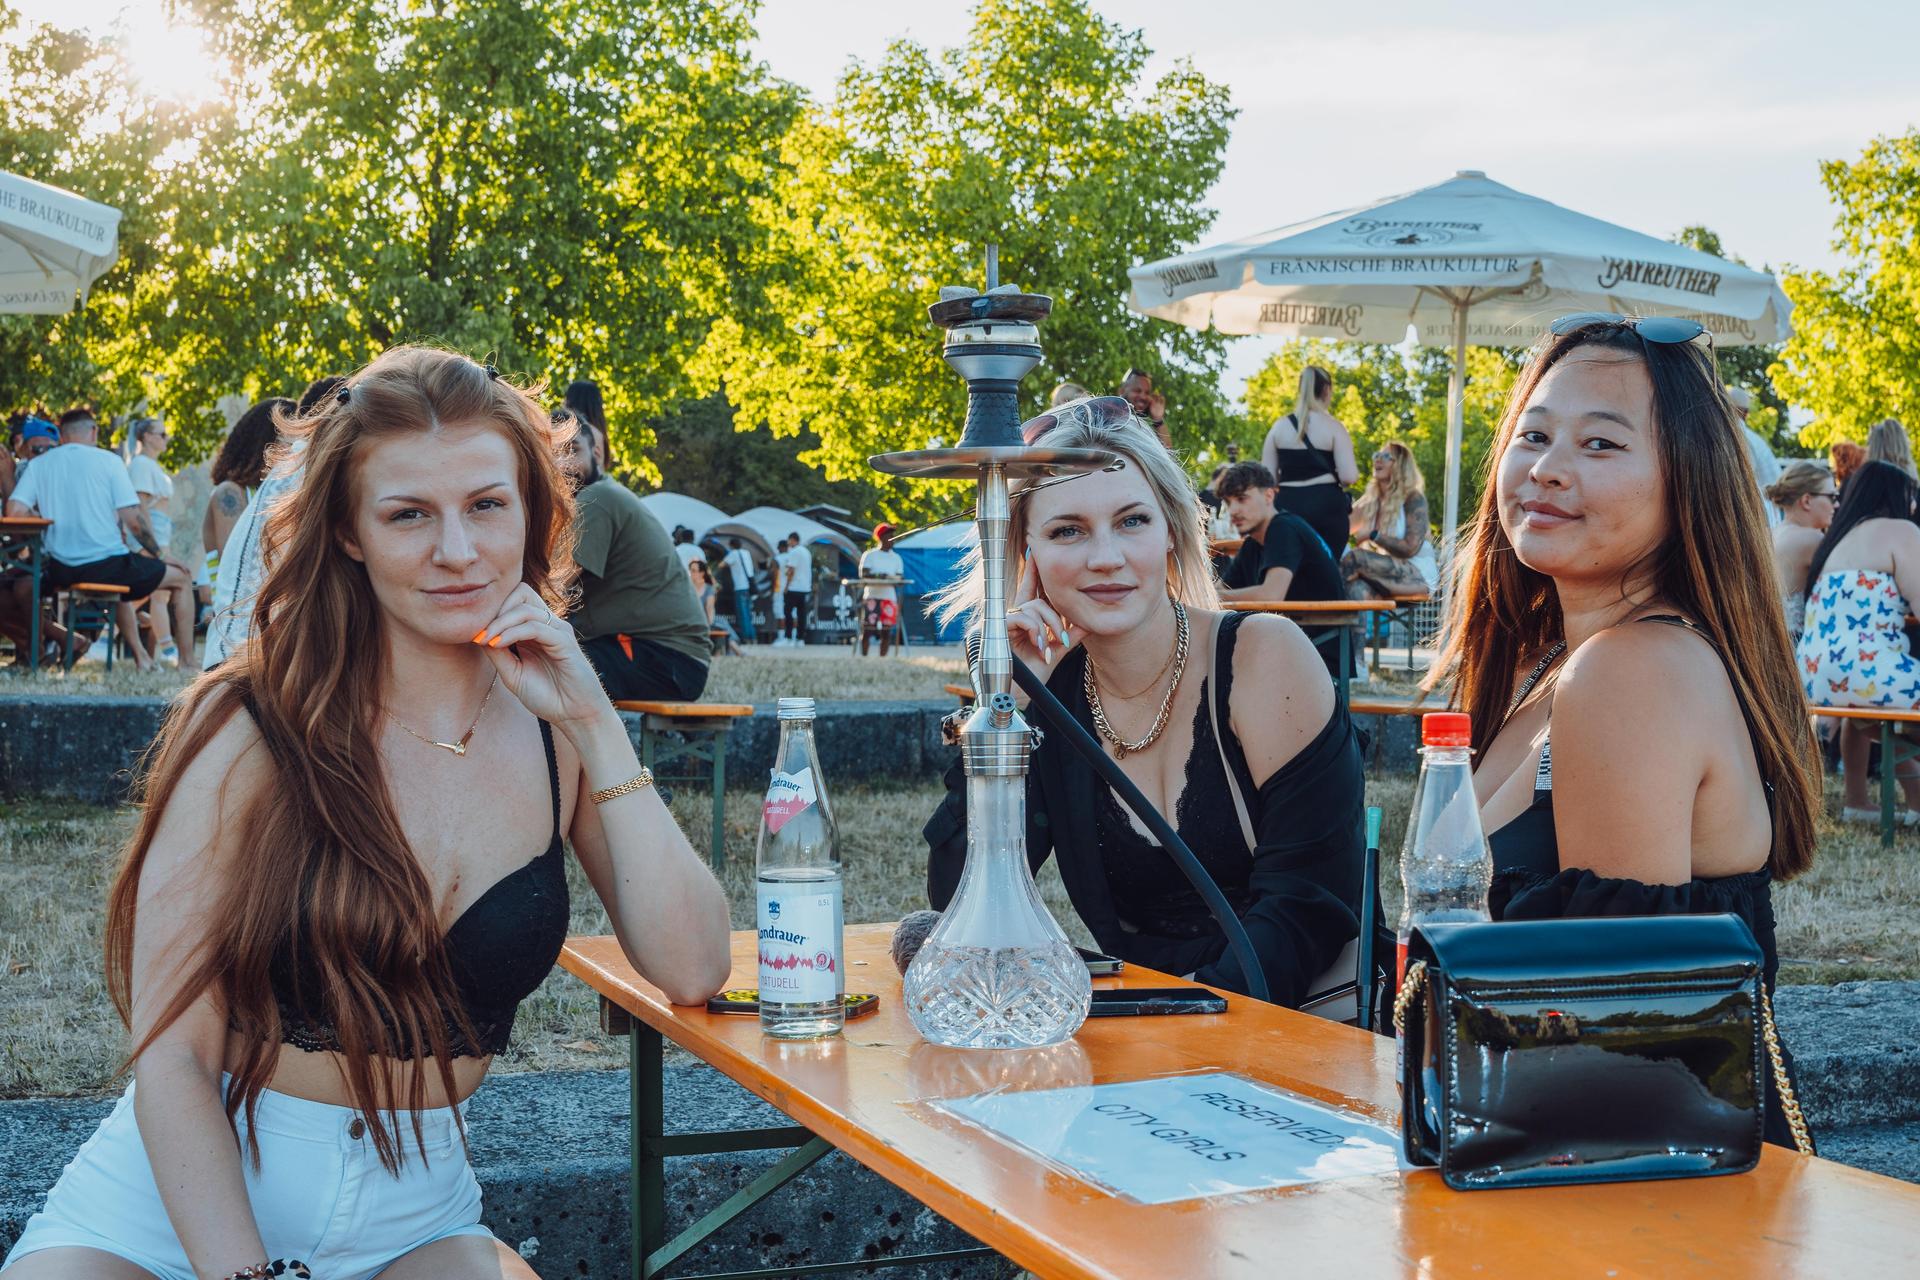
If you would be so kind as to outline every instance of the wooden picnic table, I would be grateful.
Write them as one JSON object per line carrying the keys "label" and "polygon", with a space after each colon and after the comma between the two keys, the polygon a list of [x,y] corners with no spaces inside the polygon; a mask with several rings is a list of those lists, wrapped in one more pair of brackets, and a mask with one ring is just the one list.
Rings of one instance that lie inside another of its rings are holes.
{"label": "wooden picnic table", "polygon": [[1369,613],[1393,610],[1398,607],[1392,600],[1364,600],[1330,601],[1284,600],[1280,601],[1238,600],[1223,602],[1222,608],[1234,612],[1274,613],[1295,618],[1304,629],[1320,629],[1322,634],[1312,637],[1317,647],[1331,642],[1337,646],[1336,696],[1341,706],[1348,706],[1352,668],[1352,651],[1351,628]]}
{"label": "wooden picnic table", "polygon": [[29,671],[38,671],[41,656],[40,627],[41,606],[40,595],[43,559],[43,537],[53,521],[39,517],[0,517],[0,555],[10,561],[13,551],[24,550],[31,581],[31,604],[29,627],[29,650],[27,661]]}
{"label": "wooden picnic table", "polygon": [[[629,967],[613,937],[570,938],[560,962],[603,996],[603,1010],[630,1034],[634,1068],[634,1280],[655,1275],[726,1220],[717,1209],[670,1244],[664,1236],[664,1157],[794,1145],[798,1149],[721,1207],[741,1213],[833,1148],[842,1151],[981,1241],[1045,1278],[1262,1280],[1291,1271],[1358,1279],[1479,1275],[1824,1277],[1901,1275],[1920,1252],[1920,1187],[1768,1145],[1755,1172],[1728,1177],[1455,1193],[1430,1168],[1148,1206],[1124,1200],[921,1104],[1002,1089],[1035,1089],[1129,1081],[1203,1071],[1233,1072],[1398,1126],[1392,1040],[1236,995],[1225,1015],[1090,1020],[1071,1043],[1047,1050],[996,1052],[937,1048],[920,1040],[901,1007],[901,982],[887,954],[892,925],[850,925],[846,932],[847,988],[879,994],[878,1012],[848,1023],[843,1037],[807,1044],[763,1038],[756,1019],[672,1005]],[[795,1128],[662,1136],[663,1046],[669,1039],[788,1115]],[[734,933],[732,986],[757,986],[755,935]],[[1132,967],[1095,986],[1167,986],[1180,980]]]}

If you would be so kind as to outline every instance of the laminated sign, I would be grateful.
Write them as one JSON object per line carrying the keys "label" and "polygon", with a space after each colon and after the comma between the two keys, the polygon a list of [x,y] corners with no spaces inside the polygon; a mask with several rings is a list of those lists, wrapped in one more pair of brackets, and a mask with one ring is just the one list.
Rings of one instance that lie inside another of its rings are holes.
{"label": "laminated sign", "polygon": [[818,794],[812,770],[809,766],[793,775],[773,770],[764,804],[763,815],[769,835],[776,833],[792,819],[817,802]]}
{"label": "laminated sign", "polygon": [[996,1092],[932,1104],[935,1108],[1026,1149],[1058,1169],[1131,1200],[1149,1204],[1284,1187],[1339,1178],[1396,1173],[1402,1166],[1399,1130],[1366,1117],[1237,1075],[1210,1073],[1063,1089]]}

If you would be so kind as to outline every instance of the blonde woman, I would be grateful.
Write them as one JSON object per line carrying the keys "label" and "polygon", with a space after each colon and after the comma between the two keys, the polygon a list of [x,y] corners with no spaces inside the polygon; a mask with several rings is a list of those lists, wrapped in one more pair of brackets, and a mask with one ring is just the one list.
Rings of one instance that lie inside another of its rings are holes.
{"label": "blonde woman", "polygon": [[1920,479],[1920,470],[1917,470],[1908,434],[1899,420],[1890,417],[1878,423],[1869,430],[1866,448],[1866,462],[1885,462],[1897,467],[1916,479]]}
{"label": "blonde woman", "polygon": [[[1027,423],[1028,442],[1048,447],[1105,449],[1121,456],[1124,467],[1018,493],[1011,508],[1007,632],[1014,656],[1040,676],[1193,849],[1244,921],[1276,1002],[1297,1006],[1358,932],[1363,777],[1355,736],[1316,649],[1293,623],[1277,616],[1220,612],[1197,500],[1181,467],[1122,399],[1102,397],[1065,405]],[[1075,909],[1103,949],[1129,961],[1244,993],[1247,981],[1204,903],[1172,860],[1103,780],[1057,735],[1050,735],[1034,753],[1028,781],[1028,856],[1036,866],[1053,854]],[[930,902],[943,909],[957,887],[966,851],[966,781],[957,762],[947,773],[948,795],[927,825]],[[971,572],[940,601],[942,618],[977,617],[983,589],[976,552]]]}
{"label": "blonde woman", "polygon": [[1827,467],[1815,461],[1801,460],[1790,463],[1767,491],[1768,500],[1780,511],[1781,519],[1771,530],[1775,570],[1790,638],[1797,644],[1804,624],[1806,582],[1813,559],[1823,535],[1833,521],[1838,495],[1837,485]]}
{"label": "blonde woman", "polygon": [[1409,447],[1394,440],[1372,454],[1372,478],[1351,516],[1350,529],[1357,545],[1347,551],[1341,561],[1343,575],[1353,596],[1383,599],[1411,598],[1428,596],[1437,583],[1438,571],[1429,532],[1428,505],[1421,471]]}
{"label": "blonde woman", "polygon": [[1346,545],[1352,501],[1347,489],[1360,479],[1352,443],[1346,428],[1331,414],[1332,377],[1325,369],[1310,364],[1302,370],[1294,410],[1273,424],[1263,441],[1261,461],[1277,479],[1276,508],[1298,514],[1324,541],[1336,559]]}

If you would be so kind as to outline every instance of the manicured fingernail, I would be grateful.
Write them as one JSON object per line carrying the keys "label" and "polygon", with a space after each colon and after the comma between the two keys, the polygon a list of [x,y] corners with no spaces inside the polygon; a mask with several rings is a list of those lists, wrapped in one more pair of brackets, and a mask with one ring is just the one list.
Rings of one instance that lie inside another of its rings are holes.
{"label": "manicured fingernail", "polygon": [[498,647],[502,636],[495,636],[492,640],[488,642],[488,647]]}
{"label": "manicured fingernail", "polygon": [[482,629],[473,638],[472,642],[478,644],[485,643],[487,638],[486,630]]}

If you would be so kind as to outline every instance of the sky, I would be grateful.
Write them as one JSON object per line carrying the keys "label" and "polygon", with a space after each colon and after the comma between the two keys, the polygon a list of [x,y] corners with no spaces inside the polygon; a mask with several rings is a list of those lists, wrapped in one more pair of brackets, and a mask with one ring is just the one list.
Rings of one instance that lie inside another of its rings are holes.
{"label": "sky", "polygon": [[[1708,225],[1750,265],[1832,268],[1833,211],[1819,177],[1819,161],[1854,158],[1876,137],[1920,124],[1920,4],[1897,0],[1615,0],[1577,6],[1478,0],[1371,0],[1363,4],[1277,0],[1093,0],[1102,16],[1140,32],[1154,55],[1150,77],[1183,57],[1228,88],[1238,110],[1222,176],[1206,197],[1215,225],[1190,249],[1367,203],[1477,168],[1508,186],[1640,231],[1664,237],[1691,223]],[[941,48],[966,40],[972,6],[955,0],[762,0],[755,51],[775,73],[826,99],[849,60],[874,61],[900,36]],[[101,29],[122,9],[135,22],[151,22],[159,0],[13,0],[27,17]],[[1233,343],[1223,390],[1233,397],[1278,341],[1249,337]]]}

